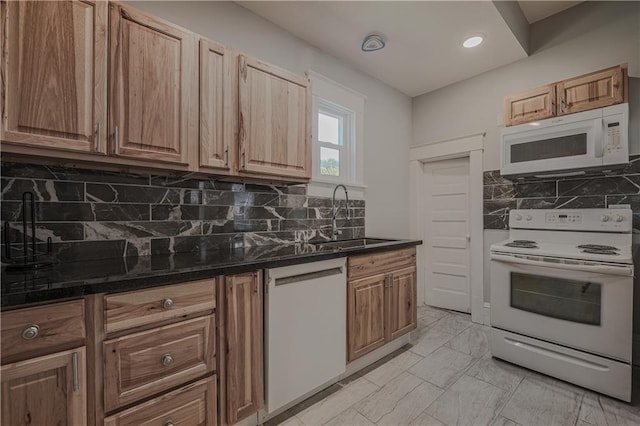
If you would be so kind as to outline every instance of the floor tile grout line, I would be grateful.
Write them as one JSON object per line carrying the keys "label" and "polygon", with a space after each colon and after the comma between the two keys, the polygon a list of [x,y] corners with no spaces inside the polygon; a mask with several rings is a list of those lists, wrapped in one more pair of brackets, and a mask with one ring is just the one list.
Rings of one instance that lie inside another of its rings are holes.
{"label": "floor tile grout line", "polygon": [[576,426],[578,422],[580,419],[580,415],[582,407],[584,400],[585,395],[584,392],[581,396],[580,402],[578,406],[575,422],[574,420],[574,426]]}
{"label": "floor tile grout line", "polygon": [[[418,383],[417,385],[410,390],[399,399],[396,401],[391,410],[382,415],[378,421],[379,421],[388,414],[389,414],[394,411],[397,406],[403,398],[405,398],[408,394],[412,392],[424,383]],[[378,423],[375,421],[368,417],[363,413],[356,408],[354,409],[357,411],[366,418],[370,421],[374,423]],[[383,387],[381,387],[377,392],[383,389]],[[419,379],[423,382],[425,381],[421,379]],[[373,393],[369,395],[370,397]]]}
{"label": "floor tile grout line", "polygon": [[[359,377],[376,387],[377,389],[363,397],[346,408],[322,424],[326,424],[348,410],[352,408],[357,412],[364,416],[367,420],[372,421],[359,411],[354,406],[370,396],[374,393],[378,391],[383,388],[373,383],[362,376]],[[320,401],[303,411],[303,412],[309,409],[320,402],[325,400],[332,395],[329,395],[329,396]],[[341,391],[345,389],[349,385],[347,385],[334,394],[334,395]]]}

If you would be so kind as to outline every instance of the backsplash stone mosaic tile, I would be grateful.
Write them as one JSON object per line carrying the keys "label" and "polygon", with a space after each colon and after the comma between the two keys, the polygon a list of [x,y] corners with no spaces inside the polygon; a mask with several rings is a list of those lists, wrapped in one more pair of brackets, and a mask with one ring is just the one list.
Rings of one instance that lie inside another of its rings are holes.
{"label": "backsplash stone mosaic tile", "polygon": [[[328,240],[331,236],[331,199],[308,196],[306,185],[278,186],[222,182],[211,179],[181,179],[163,176],[119,173],[13,163],[1,163],[1,220],[9,223],[13,250],[18,254],[22,241],[22,194],[27,190],[35,195],[38,226],[35,234],[42,251],[48,237],[52,237],[54,254],[61,261],[80,260],[186,252],[198,253],[225,247],[251,246]],[[340,239],[364,237],[365,215],[365,201],[353,199],[350,203],[351,219],[347,220],[343,207],[339,212],[338,226],[342,232]],[[4,257],[6,236],[2,228],[2,252]]]}
{"label": "backsplash stone mosaic tile", "polygon": [[605,208],[611,205],[622,204],[630,204],[634,214],[634,232],[640,232],[640,155],[634,155],[625,168],[608,172],[591,172],[582,176],[559,178],[542,178],[528,177],[511,180],[501,176],[499,170],[484,172],[484,229],[508,229],[508,213],[510,209],[548,209],[571,208]]}

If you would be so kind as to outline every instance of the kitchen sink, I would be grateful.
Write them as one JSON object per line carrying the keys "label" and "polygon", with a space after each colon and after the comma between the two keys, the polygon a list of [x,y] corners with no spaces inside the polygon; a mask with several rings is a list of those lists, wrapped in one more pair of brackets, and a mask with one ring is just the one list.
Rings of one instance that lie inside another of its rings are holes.
{"label": "kitchen sink", "polygon": [[395,240],[384,239],[368,238],[361,238],[359,239],[344,240],[332,241],[325,241],[316,243],[314,244],[320,248],[334,249],[341,250],[351,248],[368,247],[395,241]]}

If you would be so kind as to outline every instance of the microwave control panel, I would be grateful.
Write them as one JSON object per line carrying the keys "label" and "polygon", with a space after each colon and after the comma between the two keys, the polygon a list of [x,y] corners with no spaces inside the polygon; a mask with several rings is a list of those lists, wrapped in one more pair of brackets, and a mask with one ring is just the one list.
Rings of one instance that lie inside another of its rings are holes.
{"label": "microwave control panel", "polygon": [[603,165],[618,164],[628,161],[628,104],[619,104],[603,108],[602,126],[603,136]]}
{"label": "microwave control panel", "polygon": [[614,122],[605,123],[606,127],[606,147],[607,153],[611,153],[620,151],[622,147],[621,140],[620,122]]}

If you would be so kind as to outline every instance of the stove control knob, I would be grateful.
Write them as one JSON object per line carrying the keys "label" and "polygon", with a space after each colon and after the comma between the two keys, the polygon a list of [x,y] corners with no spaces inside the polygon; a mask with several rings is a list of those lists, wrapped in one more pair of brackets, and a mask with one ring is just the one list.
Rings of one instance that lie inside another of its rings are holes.
{"label": "stove control knob", "polygon": [[526,215],[525,219],[528,221],[532,220],[532,216],[530,215]]}
{"label": "stove control knob", "polygon": [[615,217],[616,222],[623,222],[624,220],[624,216],[620,215],[616,215],[616,219]]}
{"label": "stove control knob", "polygon": [[603,222],[608,222],[610,220],[610,216],[608,215],[602,215],[600,219],[602,223]]}
{"label": "stove control knob", "polygon": [[516,221],[518,221],[522,220],[522,215],[518,214],[515,214],[514,217]]}

